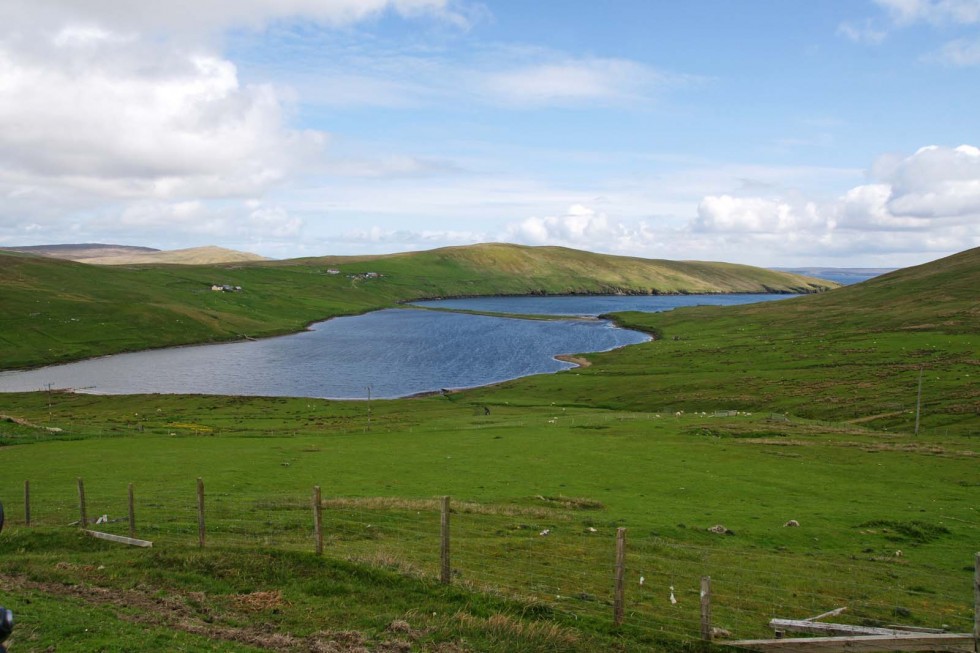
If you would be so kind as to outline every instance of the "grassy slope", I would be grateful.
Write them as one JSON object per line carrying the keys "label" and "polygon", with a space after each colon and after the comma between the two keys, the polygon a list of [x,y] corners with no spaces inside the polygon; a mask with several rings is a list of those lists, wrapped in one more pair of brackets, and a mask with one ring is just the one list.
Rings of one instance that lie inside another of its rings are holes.
{"label": "grassy slope", "polygon": [[[811,291],[827,287],[817,280],[743,266],[627,259],[552,248],[529,248],[505,245],[486,245],[364,259],[319,259],[212,266],[152,266],[108,268],[0,252],[0,368],[26,367],[136,349],[270,335],[299,330],[312,321],[389,306],[412,298],[462,295],[591,292],[720,292]],[[209,290],[212,283],[241,285],[242,293],[220,293]],[[385,275],[378,279],[350,279],[346,275],[372,271]],[[328,267],[338,267],[344,274],[327,275]]]}
{"label": "grassy slope", "polygon": [[476,392],[510,401],[526,396],[560,395],[563,403],[645,411],[709,411],[730,409],[781,412],[830,421],[859,420],[863,424],[884,429],[912,430],[919,371],[923,370],[923,426],[971,434],[980,433],[980,360],[980,313],[975,290],[980,284],[980,248],[926,265],[904,270],[832,292],[771,303],[722,308],[701,307],[656,314],[633,313],[617,316],[625,325],[659,334],[659,340],[618,351],[589,356],[595,365],[566,374],[540,377]]}

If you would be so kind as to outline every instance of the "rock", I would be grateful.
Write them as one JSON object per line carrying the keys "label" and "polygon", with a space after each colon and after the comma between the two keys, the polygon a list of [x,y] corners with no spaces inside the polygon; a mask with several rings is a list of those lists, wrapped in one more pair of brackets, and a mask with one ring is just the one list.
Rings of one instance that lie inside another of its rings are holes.
{"label": "rock", "polygon": [[800,525],[798,521],[794,519],[791,519],[784,524],[784,527],[799,527]]}
{"label": "rock", "polygon": [[710,532],[717,534],[730,535],[734,535],[735,533],[723,525],[717,524],[707,529]]}

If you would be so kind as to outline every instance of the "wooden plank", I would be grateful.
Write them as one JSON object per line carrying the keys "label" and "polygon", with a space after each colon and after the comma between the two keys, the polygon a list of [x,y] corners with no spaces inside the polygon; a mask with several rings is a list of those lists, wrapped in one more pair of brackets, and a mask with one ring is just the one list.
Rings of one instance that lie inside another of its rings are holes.
{"label": "wooden plank", "polygon": [[969,634],[947,634],[915,634],[898,637],[886,636],[797,638],[760,640],[744,640],[715,642],[720,645],[749,649],[762,653],[788,651],[795,653],[835,653],[843,651],[850,653],[885,653],[893,651],[929,651],[947,653],[974,653],[974,637]]}
{"label": "wooden plank", "polygon": [[903,631],[923,633],[927,633],[940,634],[948,632],[946,629],[911,626],[903,625],[889,624],[885,626],[885,628]]}
{"label": "wooden plank", "polygon": [[770,619],[769,625],[772,629],[818,635],[853,636],[871,635],[899,637],[910,635],[910,631],[877,627],[871,627],[842,624],[816,622],[805,620],[776,619]]}
{"label": "wooden plank", "polygon": [[105,540],[139,547],[148,548],[152,547],[153,543],[149,541],[132,538],[101,532],[89,530],[83,531],[90,536]]}
{"label": "wooden plank", "polygon": [[847,610],[847,606],[838,608],[804,620],[809,622],[816,621],[833,616],[837,616]]}

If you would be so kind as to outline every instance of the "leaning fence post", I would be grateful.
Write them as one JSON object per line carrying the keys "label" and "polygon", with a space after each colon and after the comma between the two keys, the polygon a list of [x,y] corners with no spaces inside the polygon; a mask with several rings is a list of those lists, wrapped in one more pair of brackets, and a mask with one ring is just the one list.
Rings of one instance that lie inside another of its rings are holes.
{"label": "leaning fence post", "polygon": [[31,525],[30,491],[30,484],[29,480],[24,480],[24,498],[25,520],[25,526],[30,527]]}
{"label": "leaning fence post", "polygon": [[135,507],[133,483],[128,483],[128,497],[129,529],[130,537],[135,539],[136,534],[135,521]]}
{"label": "leaning fence post", "polygon": [[450,539],[450,496],[444,496],[441,500],[441,545],[440,550],[441,570],[440,579],[442,584],[450,584],[451,580]]}
{"label": "leaning fence post", "polygon": [[976,651],[980,653],[980,552],[977,552],[975,556],[974,598],[975,602],[974,627],[974,646]]}
{"label": "leaning fence post", "polygon": [[87,517],[85,496],[83,479],[80,476],[77,480],[80,514],[80,524],[83,529],[87,528],[88,524]]}
{"label": "leaning fence post", "polygon": [[313,503],[314,521],[314,531],[315,537],[316,555],[320,556],[323,552],[322,514],[321,491],[320,486],[314,486],[312,499]]}
{"label": "leaning fence post", "polygon": [[621,527],[617,528],[616,539],[615,585],[614,596],[614,625],[619,626],[623,623],[625,600],[625,556],[626,528]]}
{"label": "leaning fence post", "polygon": [[712,641],[711,622],[711,580],[709,576],[701,577],[700,601],[701,617],[701,639],[708,642]]}
{"label": "leaning fence post", "polygon": [[204,484],[203,479],[199,477],[197,480],[198,515],[199,537],[199,545],[202,549],[205,545],[205,528],[204,495]]}

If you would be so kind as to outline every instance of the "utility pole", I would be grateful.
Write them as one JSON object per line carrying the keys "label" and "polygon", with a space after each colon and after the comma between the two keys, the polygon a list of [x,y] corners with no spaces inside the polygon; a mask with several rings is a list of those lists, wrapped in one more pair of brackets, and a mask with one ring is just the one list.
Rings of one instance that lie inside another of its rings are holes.
{"label": "utility pole", "polygon": [[922,389],[923,379],[923,366],[920,366],[920,372],[918,382],[918,387],[916,407],[915,422],[914,435],[918,436],[919,432]]}

